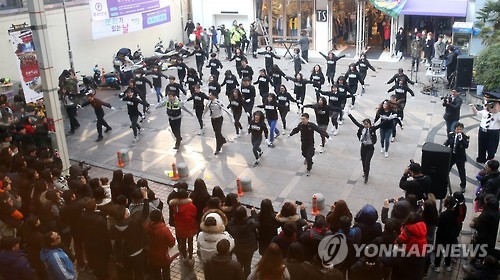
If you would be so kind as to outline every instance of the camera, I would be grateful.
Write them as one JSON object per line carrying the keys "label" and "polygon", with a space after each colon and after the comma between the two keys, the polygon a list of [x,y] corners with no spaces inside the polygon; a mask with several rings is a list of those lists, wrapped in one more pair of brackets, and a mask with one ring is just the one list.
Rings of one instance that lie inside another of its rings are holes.
{"label": "camera", "polygon": [[295,202],[297,206],[298,204],[299,206],[303,204],[301,201],[296,200]]}
{"label": "camera", "polygon": [[419,206],[423,206],[424,204],[424,199],[421,199],[417,201],[417,205]]}
{"label": "camera", "polygon": [[395,203],[395,199],[393,198],[389,198],[388,201],[390,203]]}

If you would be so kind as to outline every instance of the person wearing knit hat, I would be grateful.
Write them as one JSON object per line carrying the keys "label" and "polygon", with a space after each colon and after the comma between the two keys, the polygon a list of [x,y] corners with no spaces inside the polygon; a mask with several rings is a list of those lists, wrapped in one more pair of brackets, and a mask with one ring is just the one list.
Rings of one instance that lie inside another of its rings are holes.
{"label": "person wearing knit hat", "polygon": [[230,244],[230,251],[232,251],[234,247],[234,241],[232,237],[225,229],[228,222],[226,215],[220,210],[216,209],[211,209],[206,212],[203,216],[200,225],[201,232],[199,234],[197,240],[198,245],[198,249],[200,252],[200,259],[204,265],[216,252],[216,247],[218,242],[223,239],[227,239]]}

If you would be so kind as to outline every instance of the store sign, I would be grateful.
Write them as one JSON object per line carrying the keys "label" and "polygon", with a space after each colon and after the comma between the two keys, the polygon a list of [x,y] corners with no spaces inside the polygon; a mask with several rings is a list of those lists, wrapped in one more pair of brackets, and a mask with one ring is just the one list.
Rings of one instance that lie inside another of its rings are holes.
{"label": "store sign", "polygon": [[92,19],[92,35],[93,39],[97,39],[139,31],[143,29],[167,23],[171,21],[171,17],[169,0],[89,0]]}
{"label": "store sign", "polygon": [[22,88],[24,93],[26,103],[35,102],[39,99],[43,98],[42,87],[37,59],[34,46],[32,30],[29,28],[19,30],[9,31],[10,40],[13,50],[13,54],[15,55]]}
{"label": "store sign", "polygon": [[328,15],[327,10],[316,10],[316,21],[319,22],[327,22],[328,19],[327,16]]}

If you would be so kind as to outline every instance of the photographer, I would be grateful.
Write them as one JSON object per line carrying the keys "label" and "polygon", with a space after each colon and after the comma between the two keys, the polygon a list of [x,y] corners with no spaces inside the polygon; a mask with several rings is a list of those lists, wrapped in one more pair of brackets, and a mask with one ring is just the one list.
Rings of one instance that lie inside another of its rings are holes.
{"label": "photographer", "polygon": [[446,108],[443,117],[446,123],[447,135],[449,136],[453,131],[460,118],[460,109],[463,101],[459,94],[456,90],[452,90],[450,95],[441,98],[443,102],[442,106]]}
{"label": "photographer", "polygon": [[[404,173],[400,180],[399,187],[405,191],[405,196],[410,194],[414,194],[418,200],[427,199],[427,195],[431,189],[431,177],[422,174],[422,169],[420,164],[416,163],[411,160],[410,164],[406,169],[405,167]],[[413,178],[413,180],[408,180],[409,176]]]}
{"label": "photographer", "polygon": [[231,50],[231,42],[230,37],[231,39],[231,34],[230,30],[226,28],[224,24],[221,25],[216,28],[221,32],[222,43],[221,41],[220,47],[226,49],[227,55],[226,60],[232,59],[230,58],[232,57]]}

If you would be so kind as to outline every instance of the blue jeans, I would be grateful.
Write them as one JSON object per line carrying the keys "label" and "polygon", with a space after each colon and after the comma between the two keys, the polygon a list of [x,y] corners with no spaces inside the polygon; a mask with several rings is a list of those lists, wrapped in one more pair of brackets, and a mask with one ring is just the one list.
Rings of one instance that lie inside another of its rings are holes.
{"label": "blue jeans", "polygon": [[390,138],[392,134],[392,127],[388,128],[380,128],[380,137],[381,147],[384,148],[385,148],[385,152],[388,152],[390,143]]}
{"label": "blue jeans", "polygon": [[160,103],[161,99],[163,99],[163,96],[161,92],[161,87],[155,87],[156,95],[158,103]]}
{"label": "blue jeans", "polygon": [[276,128],[277,120],[268,120],[268,122],[270,129],[269,142],[272,143],[273,143],[275,135],[275,133],[279,135],[280,133],[280,131]]}

